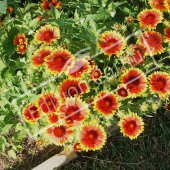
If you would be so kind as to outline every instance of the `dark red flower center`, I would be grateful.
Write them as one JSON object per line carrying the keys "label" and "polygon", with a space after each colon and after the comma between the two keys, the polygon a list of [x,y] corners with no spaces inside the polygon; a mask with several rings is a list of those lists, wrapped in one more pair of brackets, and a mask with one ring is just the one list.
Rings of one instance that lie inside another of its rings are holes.
{"label": "dark red flower center", "polygon": [[53,133],[54,131],[54,135],[58,138],[60,138],[64,137],[65,133],[66,135],[66,130],[64,126],[59,126],[61,127],[55,127]]}
{"label": "dark red flower center", "polygon": [[94,142],[98,137],[98,133],[94,130],[89,130],[86,135],[86,140],[90,143],[94,143]]}
{"label": "dark red flower center", "polygon": [[109,98],[107,97],[103,99],[105,107],[111,107],[112,105],[112,100]]}
{"label": "dark red flower center", "polygon": [[128,132],[132,132],[136,129],[137,125],[135,121],[131,120],[132,121],[126,122],[125,127],[125,128]]}
{"label": "dark red flower center", "polygon": [[47,31],[43,34],[43,38],[46,40],[53,38],[53,33],[54,32],[50,31],[51,32]]}
{"label": "dark red flower center", "polygon": [[75,97],[75,95],[79,95],[80,94],[80,90],[77,85],[74,85],[70,86],[67,90],[67,96],[70,97]]}
{"label": "dark red flower center", "polygon": [[155,15],[151,14],[148,14],[145,18],[145,22],[148,24],[153,24],[153,23],[155,19]]}
{"label": "dark red flower center", "polygon": [[164,78],[160,78],[156,80],[155,85],[157,88],[162,89],[164,88],[166,84],[166,80],[162,79]]}
{"label": "dark red flower center", "polygon": [[148,45],[150,46],[148,47],[152,47],[155,48],[159,43],[160,45],[160,41],[158,37],[154,35],[150,35],[149,37],[145,37]]}
{"label": "dark red flower center", "polygon": [[79,108],[74,106],[69,106],[69,107],[66,112],[65,114],[67,119],[72,120],[77,120],[75,119],[79,118],[80,114]]}
{"label": "dark red flower center", "polygon": [[[116,39],[111,39],[106,42],[107,46],[109,48],[109,50],[115,47],[115,46],[117,46],[117,40]],[[110,48],[109,47],[110,47]]]}
{"label": "dark red flower center", "polygon": [[128,85],[135,86],[139,85],[140,83],[140,78],[136,76],[137,77],[133,76],[130,76],[127,80]]}

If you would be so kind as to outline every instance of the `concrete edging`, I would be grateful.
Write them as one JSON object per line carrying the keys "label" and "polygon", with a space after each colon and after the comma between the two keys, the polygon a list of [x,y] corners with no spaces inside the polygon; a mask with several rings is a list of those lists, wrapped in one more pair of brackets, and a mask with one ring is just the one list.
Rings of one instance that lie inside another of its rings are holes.
{"label": "concrete edging", "polygon": [[[52,169],[57,168],[61,167],[71,161],[77,158],[78,158],[78,154],[74,151],[67,153],[63,151],[61,153],[57,154],[50,158],[45,161],[36,167],[31,170],[54,170]],[[108,137],[112,136],[112,133],[118,130],[119,128],[119,126],[117,125],[115,125],[108,128],[107,133]]]}

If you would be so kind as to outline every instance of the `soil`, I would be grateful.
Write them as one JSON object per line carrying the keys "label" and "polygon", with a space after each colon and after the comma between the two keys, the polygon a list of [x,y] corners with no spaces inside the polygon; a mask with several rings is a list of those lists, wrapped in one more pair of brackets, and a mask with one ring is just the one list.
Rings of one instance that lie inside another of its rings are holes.
{"label": "soil", "polygon": [[22,143],[23,151],[19,152],[17,152],[17,159],[14,159],[7,155],[7,150],[6,153],[0,153],[0,170],[30,170],[48,159],[56,154],[61,152],[64,149],[61,147],[57,146],[53,144],[49,144],[44,146],[39,146],[35,140],[28,138],[26,138]]}

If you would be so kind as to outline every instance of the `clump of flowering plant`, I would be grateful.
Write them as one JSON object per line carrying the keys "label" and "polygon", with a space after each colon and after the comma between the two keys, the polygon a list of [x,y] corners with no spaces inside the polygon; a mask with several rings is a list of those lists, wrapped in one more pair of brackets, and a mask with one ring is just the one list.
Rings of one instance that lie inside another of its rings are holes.
{"label": "clump of flowering plant", "polygon": [[[29,9],[27,6],[23,9],[24,16],[22,21],[22,16],[18,16],[11,21],[10,13],[15,11],[8,7],[6,16],[2,15],[3,24],[2,28],[4,32],[3,38],[7,38],[6,44],[12,45],[9,52],[5,45],[0,44],[2,50],[4,75],[5,79],[2,84],[10,89],[7,93],[17,97],[14,104],[17,109],[15,117],[19,112],[20,118],[28,129],[29,133],[35,137],[40,145],[52,143],[64,146],[68,150],[85,151],[101,149],[105,144],[107,137],[107,129],[115,124],[119,126],[123,135],[132,139],[138,138],[143,133],[145,124],[145,117],[151,117],[162,104],[169,112],[170,108],[169,100],[170,88],[169,49],[170,45],[170,25],[167,17],[170,7],[168,0],[150,0],[146,6],[143,1],[139,2],[144,5],[143,9],[130,8],[134,5],[130,0],[130,6],[126,1],[122,3],[102,0],[93,2],[89,0],[85,0],[86,4],[76,3],[73,1],[68,2],[43,0],[37,4],[33,4]],[[41,139],[37,139],[38,133]],[[21,22],[21,27],[17,22]],[[7,65],[12,68],[5,67]],[[100,3],[105,4],[101,6]]]}

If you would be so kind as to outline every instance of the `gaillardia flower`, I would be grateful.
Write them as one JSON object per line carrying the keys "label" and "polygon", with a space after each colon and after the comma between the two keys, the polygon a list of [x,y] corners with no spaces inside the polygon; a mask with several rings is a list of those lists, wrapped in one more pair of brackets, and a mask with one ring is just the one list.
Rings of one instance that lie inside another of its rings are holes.
{"label": "gaillardia flower", "polygon": [[59,100],[56,94],[54,93],[46,93],[42,95],[40,95],[40,97],[38,99],[37,104],[40,111],[47,114],[50,113],[56,112],[58,108],[59,104]]}
{"label": "gaillardia flower", "polygon": [[74,133],[73,129],[74,131],[73,127],[69,126],[69,127],[65,125],[53,125],[53,126],[48,128],[46,131],[47,134],[49,139],[53,141],[52,142],[59,146],[60,146],[66,143],[71,141],[73,138]]}
{"label": "gaillardia flower", "polygon": [[134,20],[133,17],[129,16],[130,17],[126,17],[126,21],[129,23],[133,23]]}
{"label": "gaillardia flower", "polygon": [[51,54],[51,53],[53,49],[52,48],[47,46],[47,47],[42,48],[44,47],[42,47],[36,51],[35,50],[35,54],[31,57],[31,63],[33,67],[38,67],[43,65],[45,61],[44,58],[45,60],[45,56],[46,57]]}
{"label": "gaillardia flower", "polygon": [[41,117],[41,113],[38,111],[38,107],[34,104],[36,103],[31,103],[27,105],[23,110],[23,112],[22,110],[24,120],[29,123],[34,123]]}
{"label": "gaillardia flower", "polygon": [[123,116],[120,120],[118,125],[120,126],[120,129],[124,136],[126,135],[127,136],[131,139],[135,139],[136,138],[143,132],[144,128],[144,126],[143,119],[136,114],[134,113],[130,113],[127,115]]}
{"label": "gaillardia flower", "polygon": [[25,34],[17,34],[19,35],[15,36],[15,38],[13,42],[15,45],[26,44],[27,42],[27,37],[26,39]]}
{"label": "gaillardia flower", "polygon": [[62,49],[59,48],[57,49],[50,54],[50,55],[46,57],[45,62],[46,67],[48,71],[54,74],[58,74],[63,72],[67,70],[68,66],[70,66],[73,59],[73,57],[71,53],[67,50]]}
{"label": "gaillardia flower", "polygon": [[154,92],[158,92],[160,96],[161,95],[164,95],[169,93],[170,91],[170,75],[169,77],[168,73],[164,72],[156,71],[158,72],[155,72],[149,76],[149,85],[151,92],[156,93]]}
{"label": "gaillardia flower", "polygon": [[129,54],[128,58],[131,65],[132,66],[139,64],[137,65],[139,65],[143,63],[144,61],[144,54],[140,48],[141,47],[135,44],[133,44],[132,43],[131,48],[133,48],[133,53]]}
{"label": "gaillardia flower", "polygon": [[82,81],[72,79],[72,80],[67,79],[65,80],[64,80],[62,84],[60,85],[62,86],[59,86],[60,95],[62,99],[69,97],[76,97],[82,94],[83,93],[87,93],[89,91],[89,87],[87,83]]}
{"label": "gaillardia flower", "polygon": [[146,77],[142,71],[136,68],[131,68],[128,70],[126,70],[124,74],[120,77],[120,81],[124,84],[126,84],[128,90],[129,90],[131,97],[135,97],[139,96],[146,91],[147,87],[147,82]]}
{"label": "gaillardia flower", "polygon": [[95,67],[94,66],[90,74],[90,79],[97,80],[101,78],[102,74],[99,68]]}
{"label": "gaillardia flower", "polygon": [[149,2],[151,7],[159,10],[165,12],[163,11],[167,11],[166,7],[164,5],[165,0],[149,0]]}
{"label": "gaillardia flower", "polygon": [[139,43],[141,47],[144,52],[144,55],[148,55],[152,56],[156,54],[160,54],[164,52],[164,49],[162,45],[162,39],[160,33],[153,31],[146,31],[140,36],[139,37]]}
{"label": "gaillardia flower", "polygon": [[74,150],[77,151],[81,151],[81,148],[80,143],[75,143],[73,147]]}
{"label": "gaillardia flower", "polygon": [[138,14],[138,20],[141,27],[144,28],[155,29],[158,23],[161,23],[163,19],[163,15],[162,12],[158,11],[160,10],[152,9],[146,9],[142,11]]}
{"label": "gaillardia flower", "polygon": [[100,150],[102,148],[106,141],[106,133],[103,127],[98,124],[97,124],[88,123],[84,125],[81,129],[78,136],[80,140],[80,145],[82,150],[88,151],[91,150],[95,151],[96,150]]}
{"label": "gaillardia flower", "polygon": [[124,85],[119,85],[117,90],[116,91],[117,95],[123,98],[125,98],[129,96],[129,94],[128,89],[123,86]]}
{"label": "gaillardia flower", "polygon": [[73,63],[68,69],[66,72],[66,73],[70,78],[75,79],[80,79],[84,77],[84,75],[89,73],[90,71],[90,67],[88,61],[87,61],[84,59],[76,59]]}
{"label": "gaillardia flower", "polygon": [[20,54],[24,54],[27,48],[27,45],[25,44],[21,44],[17,46],[17,52]]}
{"label": "gaillardia flower", "polygon": [[170,102],[166,104],[166,108],[169,112],[170,111]]}
{"label": "gaillardia flower", "polygon": [[102,115],[107,116],[114,115],[116,110],[118,109],[119,105],[116,97],[110,92],[103,92],[103,91],[99,93],[95,99],[94,104],[94,109],[98,111],[98,112],[104,114]]}
{"label": "gaillardia flower", "polygon": [[124,52],[123,51],[126,45],[126,42],[124,38],[121,34],[115,31],[107,31],[103,33],[102,33],[99,39],[98,45],[101,49],[104,54],[107,55],[111,56],[111,55],[115,54],[117,56],[122,55]]}
{"label": "gaillardia flower", "polygon": [[49,25],[44,25],[46,26],[42,26],[38,31],[37,29],[35,36],[35,40],[39,43],[45,42],[46,43],[51,44],[53,40],[61,38],[60,37],[60,31],[58,27],[53,26]]}
{"label": "gaillardia flower", "polygon": [[170,43],[170,27],[169,27],[165,29],[164,30],[164,38],[165,42],[166,42]]}
{"label": "gaillardia flower", "polygon": [[61,8],[61,2],[58,2],[58,0],[52,0],[52,2],[50,2],[47,0],[43,0],[43,2],[42,6],[44,10],[50,10],[51,8],[50,4],[51,5],[55,6],[53,7],[56,8]]}
{"label": "gaillardia flower", "polygon": [[60,113],[60,118],[66,122],[68,124],[74,124],[75,127],[79,127],[82,123],[81,121],[86,119],[89,115],[89,111],[90,112],[88,108],[88,105],[80,99],[78,98],[74,98],[70,97],[72,98],[67,98],[65,103],[61,105],[59,109]]}
{"label": "gaillardia flower", "polygon": [[43,145],[43,141],[39,139],[38,142],[37,140],[38,145],[42,146]]}
{"label": "gaillardia flower", "polygon": [[164,0],[164,4],[166,8],[166,9],[170,14],[170,0]]}
{"label": "gaillardia flower", "polygon": [[9,6],[6,7],[7,13],[11,14],[13,10],[13,8]]}

